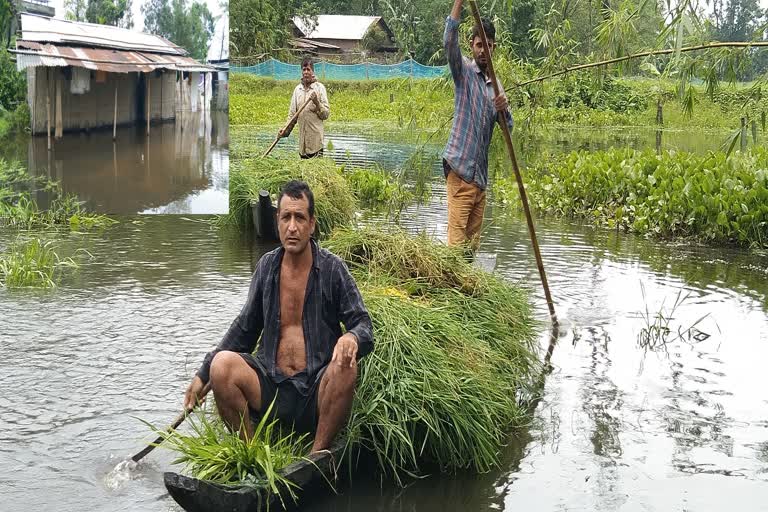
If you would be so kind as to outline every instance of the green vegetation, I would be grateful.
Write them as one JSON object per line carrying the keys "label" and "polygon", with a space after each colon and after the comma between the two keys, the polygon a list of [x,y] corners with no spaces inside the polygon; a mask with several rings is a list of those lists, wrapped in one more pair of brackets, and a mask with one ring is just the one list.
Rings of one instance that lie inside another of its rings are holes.
{"label": "green vegetation", "polygon": [[159,35],[188,50],[191,57],[203,62],[206,58],[208,46],[214,31],[214,19],[205,2],[193,0],[147,0],[141,7],[141,11],[144,16],[144,31],[153,34]]}
{"label": "green vegetation", "polygon": [[[81,201],[71,194],[63,194],[58,183],[45,177],[33,177],[17,162],[10,162],[0,159],[0,226],[26,230],[49,227],[66,226],[73,230],[100,228],[107,227],[117,222],[105,215],[90,213],[84,209]],[[37,191],[45,191],[53,195],[49,209],[41,210],[31,195]]]}
{"label": "green vegetation", "polygon": [[310,444],[306,441],[306,436],[282,433],[277,424],[277,419],[269,420],[274,401],[254,427],[254,434],[250,440],[244,442],[237,432],[229,432],[216,413],[202,410],[190,417],[188,422],[192,434],[183,434],[177,430],[172,432],[149,425],[152,430],[167,441],[161,446],[180,453],[174,464],[182,464],[196,478],[226,485],[247,486],[277,495],[285,507],[284,495],[295,498],[296,485],[285,478],[280,471],[287,466],[302,459],[302,455],[308,452]]}
{"label": "green vegetation", "polygon": [[43,241],[38,238],[24,241],[18,241],[12,244],[4,254],[0,252],[0,286],[7,288],[33,287],[50,288],[56,286],[62,269],[76,267],[78,265],[70,258],[60,258],[55,252],[51,241]]}
{"label": "green vegetation", "polygon": [[381,471],[401,482],[408,475],[418,473],[427,465],[449,471],[466,468],[485,472],[498,463],[500,449],[511,428],[526,423],[525,413],[516,399],[517,393],[528,388],[539,368],[535,354],[533,330],[534,322],[526,292],[474,267],[457,251],[431,241],[425,235],[413,237],[401,232],[387,232],[369,228],[360,230],[337,230],[323,245],[346,261],[357,281],[374,324],[375,350],[360,365],[360,378],[348,431],[348,443],[370,449],[376,455]]}
{"label": "green vegetation", "polygon": [[[733,129],[739,126],[742,115],[761,123],[763,111],[768,113],[768,85],[755,89],[749,83],[718,91],[710,99],[704,85],[692,87],[698,100],[691,116],[686,113],[684,104],[676,100],[676,84],[670,80],[654,80],[640,77],[597,80],[587,73],[580,73],[561,80],[555,80],[542,86],[534,100],[515,88],[508,92],[518,130],[530,131],[545,125],[615,126],[656,126],[658,97],[663,97],[663,119],[665,128],[680,128]],[[359,82],[326,82],[331,106],[330,123],[351,123],[364,121],[374,128],[381,125],[425,129],[443,129],[447,135],[453,110],[453,85],[446,79],[422,80],[411,83],[404,78],[383,81]],[[239,73],[231,77],[230,121],[232,125],[262,125],[280,127],[285,121],[293,83]]]}
{"label": "green vegetation", "polygon": [[352,221],[356,207],[355,197],[342,175],[342,169],[329,159],[293,160],[282,158],[269,157],[264,159],[260,158],[232,159],[230,168],[229,214],[221,219],[224,224],[245,227],[251,224],[250,200],[258,198],[259,190],[267,190],[276,199],[282,185],[293,179],[299,179],[307,182],[312,190],[315,198],[315,213],[318,228],[321,234],[328,234],[336,227],[349,225]]}
{"label": "green vegetation", "polygon": [[[689,238],[712,244],[736,244],[741,246],[768,247],[768,149],[756,148],[750,152],[736,154],[729,158],[722,152],[697,155],[680,152],[667,152],[657,155],[653,152],[615,149],[603,152],[575,152],[536,164],[527,173],[525,178],[531,204],[541,212],[587,219],[599,225],[665,238]],[[519,204],[514,178],[500,178],[494,185],[494,195],[497,201],[506,204]]]}

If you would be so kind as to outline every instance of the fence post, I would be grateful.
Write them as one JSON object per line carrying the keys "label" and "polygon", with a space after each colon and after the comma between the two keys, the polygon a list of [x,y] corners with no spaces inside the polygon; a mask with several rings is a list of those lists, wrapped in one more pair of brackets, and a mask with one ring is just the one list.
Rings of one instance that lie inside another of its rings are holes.
{"label": "fence post", "polygon": [[367,60],[364,64],[365,66],[366,80],[369,80],[369,68]]}

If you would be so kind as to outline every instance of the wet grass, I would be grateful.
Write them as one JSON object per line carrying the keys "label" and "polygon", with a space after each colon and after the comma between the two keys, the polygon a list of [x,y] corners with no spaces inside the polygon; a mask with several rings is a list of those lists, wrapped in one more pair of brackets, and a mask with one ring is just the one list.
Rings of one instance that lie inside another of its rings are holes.
{"label": "wet grass", "polygon": [[[52,227],[67,227],[75,231],[109,227],[117,222],[109,216],[88,212],[75,195],[63,193],[58,183],[43,177],[30,176],[25,168],[17,162],[10,162],[0,159],[0,226],[21,230],[29,230]],[[40,209],[32,196],[37,191],[47,192],[53,196],[50,207],[44,210]]]}
{"label": "wet grass", "polygon": [[278,497],[284,509],[287,499],[295,500],[298,487],[281,474],[281,470],[290,464],[302,460],[311,446],[306,437],[290,433],[285,435],[279,428],[276,419],[268,420],[274,401],[259,422],[254,425],[254,433],[250,440],[244,442],[237,432],[230,432],[216,414],[206,408],[201,408],[187,420],[191,434],[175,431],[171,433],[145,422],[154,432],[164,438],[165,442],[160,445],[180,454],[173,464],[181,464],[196,478],[224,485],[247,486],[260,492],[271,493]]}
{"label": "wet grass", "polygon": [[60,258],[55,251],[51,241],[44,241],[38,238],[25,241],[21,240],[12,244],[4,254],[0,254],[0,286],[7,288],[22,288],[26,287],[47,288],[55,287],[63,270],[67,268],[77,268],[77,264],[70,258]]}
{"label": "wet grass", "polygon": [[267,190],[275,203],[282,185],[293,179],[306,181],[313,192],[315,203],[315,213],[320,234],[327,234],[337,227],[351,224],[357,205],[356,199],[342,175],[342,169],[331,160],[326,158],[307,160],[269,157],[267,158],[238,159],[231,162],[230,173],[229,214],[220,218],[220,224],[235,226],[242,230],[248,229],[252,225],[250,201],[258,198],[259,190]]}
{"label": "wet grass", "polygon": [[323,245],[346,261],[357,281],[374,324],[375,351],[361,362],[356,399],[348,429],[348,444],[362,446],[376,454],[380,471],[402,485],[410,475],[421,474],[425,466],[451,472],[465,468],[483,472],[498,464],[500,451],[511,428],[527,423],[527,417],[518,395],[528,390],[540,366],[533,341],[534,322],[527,293],[475,268],[457,251],[431,241],[426,236],[412,237],[402,232],[367,228],[362,230],[338,230]]}

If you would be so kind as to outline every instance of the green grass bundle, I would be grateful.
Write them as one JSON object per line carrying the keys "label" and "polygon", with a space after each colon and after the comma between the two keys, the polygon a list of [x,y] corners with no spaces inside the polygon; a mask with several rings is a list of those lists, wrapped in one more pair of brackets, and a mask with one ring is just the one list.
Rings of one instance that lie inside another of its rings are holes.
{"label": "green grass bundle", "polygon": [[275,201],[280,189],[286,182],[295,179],[306,181],[312,190],[315,198],[315,214],[320,232],[327,234],[337,227],[351,224],[356,208],[356,200],[340,170],[332,160],[323,158],[306,160],[277,158],[233,160],[230,170],[230,211],[224,222],[236,225],[242,229],[250,225],[251,212],[250,201],[258,198],[259,191],[263,189],[269,191]]}
{"label": "green grass bundle", "polygon": [[289,434],[285,435],[281,432],[276,419],[268,419],[274,402],[254,427],[254,433],[250,440],[244,442],[236,432],[230,432],[216,413],[202,409],[188,419],[192,434],[185,434],[177,430],[170,432],[145,422],[153,431],[164,438],[165,442],[161,446],[181,454],[173,463],[182,464],[196,478],[224,485],[247,486],[278,496],[285,508],[285,496],[294,498],[297,486],[282,475],[281,470],[287,466],[304,458],[309,449],[310,444],[304,435]]}
{"label": "green grass bundle", "polygon": [[339,230],[323,245],[346,260],[357,280],[374,324],[375,350],[361,364],[355,403],[348,428],[350,444],[358,444],[376,454],[380,469],[400,483],[405,475],[420,473],[426,465],[449,471],[465,468],[487,471],[499,462],[499,454],[509,430],[526,422],[525,412],[518,398],[520,393],[529,390],[540,367],[534,343],[534,321],[526,292],[472,266],[458,252],[428,240],[425,236],[412,237],[404,233],[364,229],[357,231]]}

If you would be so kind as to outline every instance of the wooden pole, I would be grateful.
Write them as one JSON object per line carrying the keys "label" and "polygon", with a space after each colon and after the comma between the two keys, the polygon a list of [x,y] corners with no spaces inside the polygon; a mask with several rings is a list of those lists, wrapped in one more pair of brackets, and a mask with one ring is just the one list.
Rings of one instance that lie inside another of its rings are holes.
{"label": "wooden pole", "polygon": [[49,152],[51,149],[51,125],[50,90],[50,68],[46,68],[46,107],[47,129],[47,148]]}
{"label": "wooden pole", "polygon": [[146,109],[147,112],[146,117],[146,135],[149,136],[150,134],[150,113],[151,89],[150,73],[146,73],[146,83],[147,89],[146,98],[146,104],[147,102]]}
{"label": "wooden pole", "polygon": [[[291,118],[288,122],[283,128],[284,134],[284,138],[291,131],[288,129],[293,127],[297,121],[299,115],[308,104],[312,101],[312,97],[310,96]],[[262,159],[266,157],[278,143],[281,137],[278,136],[272,144],[262,156]]]}
{"label": "wooden pole", "polygon": [[55,82],[56,86],[56,96],[55,117],[56,115],[55,124],[55,137],[58,141],[63,135],[62,104],[61,85],[61,78],[58,72],[56,72]]}
{"label": "wooden pole", "polygon": [[[155,441],[150,444],[141,451],[130,458],[135,462],[138,462],[149,453],[158,445],[165,440],[165,436],[159,436]],[[169,433],[173,432],[195,408],[195,406],[184,410],[173,422],[168,428],[167,431]],[[198,399],[200,403],[209,392],[211,387],[209,382],[203,388]]]}
{"label": "wooden pole", "polygon": [[745,117],[741,117],[740,149],[742,152],[746,150],[747,142],[746,119]]}
{"label": "wooden pole", "polygon": [[[557,319],[545,272],[533,221],[529,206],[525,189],[519,168],[506,119],[502,115],[497,116],[512,164],[525,214],[529,233],[548,307],[553,324],[558,324]],[[496,96],[500,95],[501,91],[493,68],[492,57],[482,23],[480,13],[475,0],[470,0],[469,2],[482,42],[487,59],[487,70]]]}
{"label": "wooden pole", "polygon": [[117,78],[115,78],[116,82],[115,81],[114,100],[114,105],[113,128],[113,141],[117,140],[116,139],[116,126],[117,120],[118,98],[118,85]]}

